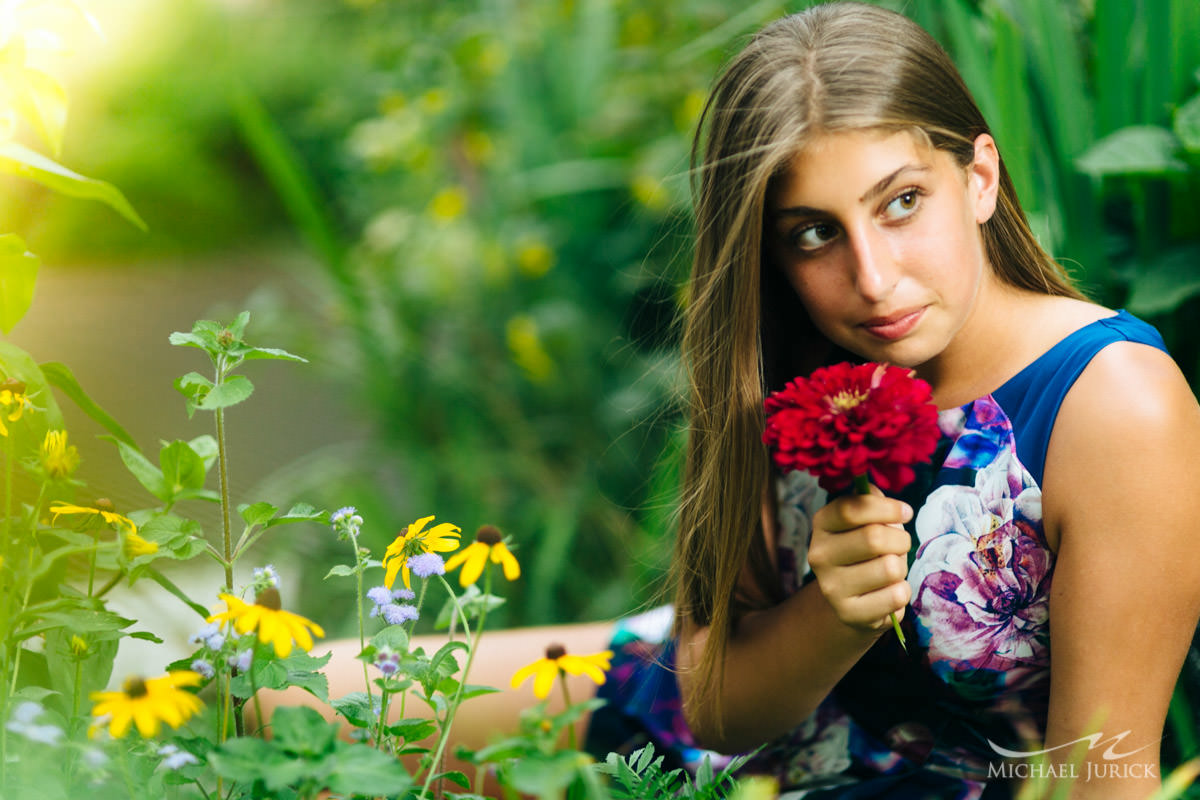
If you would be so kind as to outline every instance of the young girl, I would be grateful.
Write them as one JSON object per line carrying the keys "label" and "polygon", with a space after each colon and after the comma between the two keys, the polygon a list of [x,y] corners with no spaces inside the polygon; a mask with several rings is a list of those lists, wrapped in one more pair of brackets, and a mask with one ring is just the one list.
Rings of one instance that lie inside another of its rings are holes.
{"label": "young girl", "polygon": [[[600,693],[610,701],[591,718],[587,746],[599,756],[651,742],[674,762],[696,764],[704,747],[726,754],[759,749],[745,770],[775,775],[786,797],[990,798],[1010,796],[1018,780],[1037,773],[1030,752],[1050,749],[1048,775],[1076,778],[1071,797],[1144,798],[1159,785],[1159,749],[1168,703],[1200,614],[1200,474],[1192,459],[1200,449],[1200,408],[1154,329],[1133,317],[1088,302],[1062,275],[1031,234],[990,131],[948,57],[925,31],[901,16],[869,5],[838,2],[782,19],[759,32],[716,82],[695,147],[697,241],[684,338],[690,422],[676,561],[677,606],[620,624],[614,667]],[[763,443],[764,396],[812,368],[845,360],[876,361],[911,368],[933,387],[942,437],[934,458],[903,496],[827,496],[808,473],[775,474]],[[471,681],[498,685],[553,640],[580,654],[605,648],[606,625],[489,633],[477,660],[493,673]],[[468,703],[455,731],[467,745],[481,746],[488,731],[510,729],[529,687]],[[331,694],[349,692],[361,678],[361,668],[338,670]],[[889,620],[895,614],[908,640],[903,650]],[[337,659],[353,666],[354,642]]]}
{"label": "young girl", "polygon": [[[1031,751],[1050,749],[1047,775],[1076,778],[1071,797],[1144,798],[1159,785],[1159,749],[1168,703],[1200,614],[1200,470],[1200,408],[1155,330],[1132,316],[1091,303],[1072,287],[1031,235],[990,130],[947,56],[925,31],[900,15],[866,5],[838,2],[779,20],[756,35],[716,82],[694,149],[697,241],[684,336],[691,420],[676,558],[676,635],[655,651],[641,635],[617,641],[618,665],[602,693],[611,703],[593,719],[592,747],[602,752],[633,731],[692,761],[698,745],[729,754],[761,748],[746,770],[774,774],[791,797],[1001,797],[1034,771]],[[808,473],[773,473],[762,439],[764,396],[818,366],[847,359],[908,366],[932,385],[942,436],[934,461],[903,496],[827,496]],[[902,650],[888,617],[898,616],[909,644]],[[1072,767],[1069,742],[1088,747]]]}

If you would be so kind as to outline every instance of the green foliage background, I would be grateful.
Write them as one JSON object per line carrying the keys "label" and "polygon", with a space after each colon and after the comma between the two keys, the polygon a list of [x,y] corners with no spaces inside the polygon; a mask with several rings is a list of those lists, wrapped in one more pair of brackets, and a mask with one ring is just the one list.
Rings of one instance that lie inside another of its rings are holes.
{"label": "green foliage background", "polygon": [[[696,116],[719,65],[762,23],[808,4],[701,0],[296,0],[225,5],[183,0],[172,5],[161,34],[79,98],[71,135],[90,137],[78,167],[119,184],[147,219],[152,233],[91,222],[93,211],[47,196],[6,209],[37,233],[32,248],[59,260],[231,249],[300,238],[321,266],[322,318],[294,325],[287,347],[306,354],[353,397],[373,424],[374,443],[302,481],[323,488],[305,499],[330,508],[355,503],[378,547],[409,521],[432,512],[471,531],[491,522],[515,538],[527,577],[510,595],[510,624],[612,618],[653,600],[670,541],[679,423],[674,321],[688,261],[687,151]],[[1129,308],[1156,323],[1196,386],[1200,357],[1194,332],[1200,283],[1200,99],[1200,6],[1192,0],[914,0],[882,3],[913,16],[946,44],[994,127],[1002,152],[1042,241],[1100,302]],[[320,583],[333,542],[303,546],[310,608],[329,613]]]}

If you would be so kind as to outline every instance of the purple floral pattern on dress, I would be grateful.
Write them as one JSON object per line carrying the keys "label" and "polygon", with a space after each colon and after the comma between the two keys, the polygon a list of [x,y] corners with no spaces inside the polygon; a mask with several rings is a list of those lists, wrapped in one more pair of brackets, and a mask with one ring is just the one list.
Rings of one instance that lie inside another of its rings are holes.
{"label": "purple floral pattern on dress", "polygon": [[[961,677],[961,673],[984,670],[996,673],[994,689],[1027,689],[1049,679],[1049,595],[1053,558],[1042,533],[1041,491],[1016,455],[1014,436],[1006,416],[989,396],[975,402],[964,429],[948,455],[946,468],[977,468],[973,485],[944,485],[932,492],[916,517],[916,530],[920,544],[908,578],[913,593],[912,606],[920,642],[934,671],[944,678]],[[979,465],[979,454],[991,454],[987,465]],[[978,688],[978,680],[962,684]]]}

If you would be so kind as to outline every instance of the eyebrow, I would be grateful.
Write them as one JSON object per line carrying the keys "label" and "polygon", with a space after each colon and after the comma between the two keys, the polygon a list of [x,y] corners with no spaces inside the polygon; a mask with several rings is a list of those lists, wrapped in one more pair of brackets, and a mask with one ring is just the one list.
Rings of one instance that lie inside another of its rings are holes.
{"label": "eyebrow", "polygon": [[[932,169],[928,165],[911,163],[902,166],[880,180],[865,192],[859,199],[858,203],[865,203],[884,193],[892,183],[908,172],[928,172]],[[787,216],[819,216],[828,212],[812,207],[800,205],[774,210],[771,214],[776,217]]]}

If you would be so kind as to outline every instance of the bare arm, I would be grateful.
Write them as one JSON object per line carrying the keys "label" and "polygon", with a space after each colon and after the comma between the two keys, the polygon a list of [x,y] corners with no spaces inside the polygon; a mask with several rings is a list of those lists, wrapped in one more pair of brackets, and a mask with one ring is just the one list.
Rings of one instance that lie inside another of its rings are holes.
{"label": "bare arm", "polygon": [[[1106,744],[1090,749],[1073,788],[1071,798],[1144,798],[1159,785],[1159,743],[1171,694],[1200,612],[1200,475],[1195,459],[1200,450],[1200,409],[1181,374],[1166,355],[1145,346],[1121,342],[1098,353],[1065,399],[1049,446],[1044,487],[1046,530],[1059,544],[1051,594],[1051,693],[1046,744],[1047,748],[1100,732]],[[1108,740],[1124,733],[1110,749]],[[1055,753],[1065,760],[1067,747]]]}
{"label": "bare arm", "polygon": [[[808,562],[818,578],[777,606],[745,615],[737,622],[724,656],[725,678],[720,688],[723,717],[719,722],[698,711],[692,700],[697,682],[692,670],[699,663],[708,628],[685,626],[679,650],[680,682],[692,731],[703,745],[725,752],[740,752],[783,734],[803,721],[884,631],[890,629],[889,613],[902,614],[911,592],[905,579],[909,536],[899,525],[913,515],[906,504],[877,495],[838,498],[814,515]],[[773,526],[768,519],[768,537]]]}

